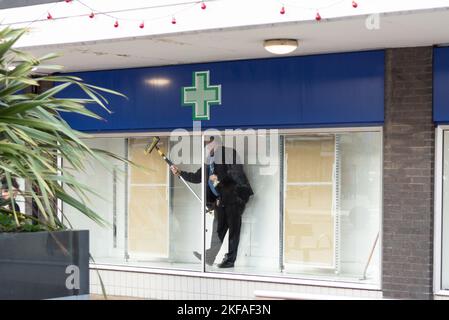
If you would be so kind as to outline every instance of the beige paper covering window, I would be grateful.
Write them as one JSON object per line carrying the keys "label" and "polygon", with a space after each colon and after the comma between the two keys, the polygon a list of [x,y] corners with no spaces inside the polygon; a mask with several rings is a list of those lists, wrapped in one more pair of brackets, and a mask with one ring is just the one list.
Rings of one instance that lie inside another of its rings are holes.
{"label": "beige paper covering window", "polygon": [[335,160],[335,140],[333,136],[309,136],[305,137],[287,137],[285,142],[286,176],[285,211],[285,263],[312,266],[332,267],[334,263],[334,216],[332,211],[333,205],[333,171]]}
{"label": "beige paper covering window", "polygon": [[[130,160],[149,169],[149,173],[144,171],[130,166],[129,207],[129,251],[131,258],[136,257],[167,257],[169,248],[168,241],[169,237],[168,230],[169,217],[168,202],[168,176],[167,165],[154,149],[150,155],[144,155],[144,148],[151,138],[137,139],[129,139],[129,156]],[[167,152],[167,139],[161,138],[161,147],[166,154]]]}

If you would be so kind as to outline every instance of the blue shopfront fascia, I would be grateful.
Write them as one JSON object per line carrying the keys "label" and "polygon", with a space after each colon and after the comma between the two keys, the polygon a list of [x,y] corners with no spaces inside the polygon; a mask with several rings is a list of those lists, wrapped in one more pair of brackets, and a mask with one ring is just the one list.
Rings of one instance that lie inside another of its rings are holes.
{"label": "blue shopfront fascia", "polygon": [[[201,124],[203,129],[248,128],[310,128],[376,126],[382,125],[384,121],[384,51],[330,54],[309,56],[235,61],[155,67],[85,72],[73,74],[82,78],[85,82],[121,92],[129,98],[106,95],[113,113],[109,114],[97,106],[92,109],[106,119],[102,121],[65,113],[64,118],[75,128],[82,131],[94,133],[133,132],[162,132],[180,128],[192,130],[192,107],[183,105],[182,88],[193,86],[192,79],[195,72],[209,71],[210,86],[221,85],[221,104],[211,104],[210,109],[210,120],[204,120]],[[64,96],[71,97],[78,97],[82,94],[74,87],[65,91]]]}
{"label": "blue shopfront fascia", "polygon": [[438,124],[445,124],[449,123],[449,47],[444,47],[442,48],[435,48],[433,54],[434,54],[433,63],[433,117],[434,121]]}

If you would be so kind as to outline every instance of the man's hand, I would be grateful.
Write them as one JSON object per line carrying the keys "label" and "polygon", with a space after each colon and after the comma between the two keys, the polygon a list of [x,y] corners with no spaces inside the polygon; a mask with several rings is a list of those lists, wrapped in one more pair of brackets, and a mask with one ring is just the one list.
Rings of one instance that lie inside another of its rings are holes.
{"label": "man's hand", "polygon": [[170,168],[173,174],[177,176],[180,176],[181,172],[176,166],[172,165],[171,167],[170,165]]}
{"label": "man's hand", "polygon": [[210,180],[215,183],[216,181],[217,183],[218,179],[217,175],[214,174],[214,175],[209,176],[209,180]]}

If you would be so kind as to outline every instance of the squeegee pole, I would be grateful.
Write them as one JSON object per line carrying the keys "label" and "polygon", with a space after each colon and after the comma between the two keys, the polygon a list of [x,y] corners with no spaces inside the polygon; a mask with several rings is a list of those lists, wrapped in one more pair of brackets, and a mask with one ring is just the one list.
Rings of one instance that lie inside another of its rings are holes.
{"label": "squeegee pole", "polygon": [[[196,193],[185,180],[182,176],[178,176],[180,179],[192,193],[198,200],[201,204],[202,202],[201,198],[196,194]],[[160,155],[165,161],[169,166],[172,166],[173,164],[165,155],[160,149],[156,146],[157,151]]]}
{"label": "squeegee pole", "polygon": [[183,182],[186,186],[198,200],[198,202],[199,200],[201,204],[202,202],[201,198],[196,194],[196,193],[185,180],[182,176],[179,176],[180,180],[183,181]]}

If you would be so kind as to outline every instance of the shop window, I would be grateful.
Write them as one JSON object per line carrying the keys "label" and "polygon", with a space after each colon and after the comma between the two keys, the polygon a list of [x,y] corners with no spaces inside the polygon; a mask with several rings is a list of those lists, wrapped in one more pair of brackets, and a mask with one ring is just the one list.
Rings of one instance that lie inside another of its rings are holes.
{"label": "shop window", "polygon": [[[206,257],[205,271],[253,275],[321,279],[379,284],[380,256],[381,176],[381,132],[309,133],[260,135],[248,130],[246,135],[226,135],[222,143],[236,151],[242,169],[255,193],[249,199],[241,216],[241,227],[237,255],[233,268],[218,268],[229,248],[229,233],[225,235],[212,264]],[[192,192],[201,197],[208,187],[205,183],[189,183],[191,190],[178,178],[171,174],[167,165],[156,152],[146,156],[142,150],[151,138],[89,138],[87,144],[123,155],[146,169],[141,169],[117,163],[112,172],[87,159],[88,173],[78,177],[99,192],[103,199],[92,198],[92,207],[110,222],[110,228],[102,228],[72,212],[69,207],[64,206],[64,213],[77,228],[88,228],[91,232],[91,252],[98,263],[102,263],[200,271],[204,266],[195,251],[202,255],[209,249],[215,230],[213,224],[216,212],[202,214],[201,203]],[[204,146],[202,142],[210,138],[203,135],[202,140],[188,139],[189,159],[176,165],[183,171],[194,172],[201,168],[206,178],[207,162],[201,157]],[[159,146],[168,155],[179,148],[179,140],[161,136]]]}

